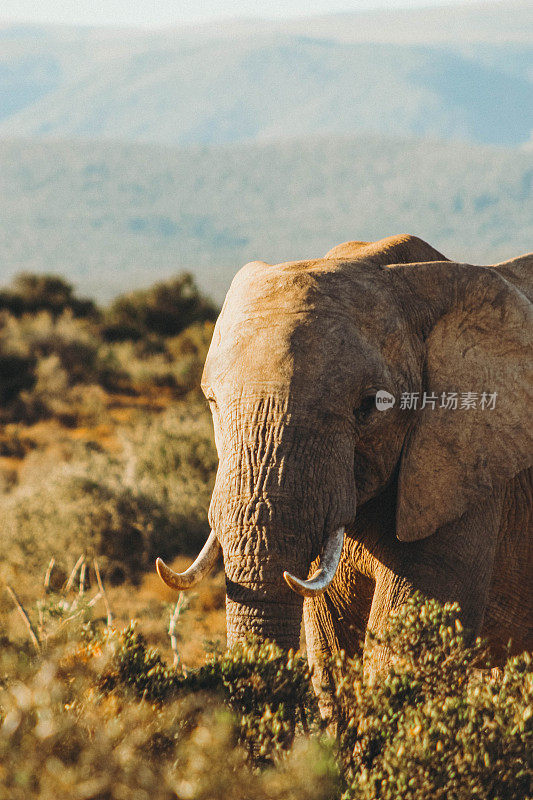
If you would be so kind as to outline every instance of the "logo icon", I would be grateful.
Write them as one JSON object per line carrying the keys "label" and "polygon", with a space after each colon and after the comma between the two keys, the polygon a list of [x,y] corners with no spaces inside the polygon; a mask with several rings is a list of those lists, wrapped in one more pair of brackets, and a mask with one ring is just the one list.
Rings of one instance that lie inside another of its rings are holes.
{"label": "logo icon", "polygon": [[379,390],[376,394],[375,399],[376,408],[380,411],[385,411],[393,407],[395,403],[395,397],[387,391],[383,390]]}

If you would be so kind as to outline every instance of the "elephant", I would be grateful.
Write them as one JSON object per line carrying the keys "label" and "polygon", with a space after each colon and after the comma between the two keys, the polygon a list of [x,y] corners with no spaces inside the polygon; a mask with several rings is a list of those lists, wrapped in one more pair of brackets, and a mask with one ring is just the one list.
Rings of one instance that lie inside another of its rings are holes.
{"label": "elephant", "polygon": [[[209,512],[211,533],[199,557],[185,573],[177,574],[158,558],[157,571],[167,584],[180,591],[195,585],[212,568],[222,550],[226,582],[227,646],[253,635],[297,650],[303,617],[308,657],[318,692],[329,656],[342,649],[349,657],[359,653],[370,632],[381,635],[391,614],[416,593],[442,601],[458,601],[467,637],[486,636],[496,664],[507,652],[532,648],[532,423],[532,254],[488,267],[451,261],[419,238],[403,234],[373,242],[346,242],[318,259],[271,265],[259,261],[246,264],[235,276],[217,321],[201,384],[211,409],[219,464]],[[389,668],[392,656],[385,647],[373,647],[369,665],[371,676]]]}

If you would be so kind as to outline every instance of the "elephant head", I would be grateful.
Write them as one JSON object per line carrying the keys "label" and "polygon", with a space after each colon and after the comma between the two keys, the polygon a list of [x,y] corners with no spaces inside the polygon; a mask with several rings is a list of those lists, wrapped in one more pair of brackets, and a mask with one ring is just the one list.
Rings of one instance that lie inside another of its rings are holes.
{"label": "elephant head", "polygon": [[[201,384],[212,411],[219,466],[209,514],[212,532],[200,556],[187,572],[179,576],[158,560],[160,577],[179,590],[193,584],[212,566],[221,547],[226,578],[228,646],[251,633],[295,649],[299,643],[303,596],[325,591],[342,561],[343,531],[350,535],[357,509],[392,485],[396,492],[396,536],[405,543],[426,537],[460,515],[496,484],[522,469],[531,454],[523,433],[527,399],[525,321],[531,310],[523,294],[494,269],[443,261],[386,266],[374,257],[350,258],[331,255],[324,259],[271,266],[260,261],[248,264],[235,276],[216,326]],[[439,408],[441,392],[498,393],[495,409],[452,412]],[[422,408],[403,408],[399,400],[405,394],[422,399],[424,391],[433,404]],[[376,394],[382,390],[397,399],[383,411],[376,408]],[[319,570],[308,579],[311,564],[319,559]]]}

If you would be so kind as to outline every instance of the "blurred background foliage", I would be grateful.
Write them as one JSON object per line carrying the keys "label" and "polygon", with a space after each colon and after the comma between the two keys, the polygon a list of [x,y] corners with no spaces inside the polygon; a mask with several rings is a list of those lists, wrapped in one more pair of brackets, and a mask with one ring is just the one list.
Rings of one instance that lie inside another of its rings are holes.
{"label": "blurred background foliage", "polygon": [[3,428],[0,437],[0,504],[3,520],[3,540],[12,562],[35,571],[53,555],[65,570],[72,567],[80,552],[100,558],[103,574],[114,584],[127,580],[138,582],[158,554],[167,558],[199,550],[208,532],[206,514],[217,464],[209,413],[198,388],[217,308],[200,293],[189,273],[119,298],[106,308],[76,297],[70,284],[58,277],[23,275],[17,278],[0,296],[11,298],[0,313],[0,391]]}
{"label": "blurred background foliage", "polygon": [[533,227],[531,7],[517,0],[438,7],[279,19],[233,19],[213,25],[159,30],[20,24],[0,25],[0,364],[0,800],[220,800],[449,800],[523,800],[532,796],[533,672],[528,654],[511,658],[497,674],[479,670],[487,662],[481,644],[465,647],[456,607],[414,601],[393,619],[384,644],[396,654],[394,669],[370,689],[361,662],[340,655],[331,662],[330,730],[319,716],[304,659],[252,641],[225,653],[224,570],[218,569],[184,598],[165,588],[152,569],[156,554],[183,570],[208,535],[207,511],[217,463],[209,411],[198,386],[218,307],[238,266],[257,257],[272,263],[319,256],[341,241],[413,232],[456,260],[489,264],[530,250]]}

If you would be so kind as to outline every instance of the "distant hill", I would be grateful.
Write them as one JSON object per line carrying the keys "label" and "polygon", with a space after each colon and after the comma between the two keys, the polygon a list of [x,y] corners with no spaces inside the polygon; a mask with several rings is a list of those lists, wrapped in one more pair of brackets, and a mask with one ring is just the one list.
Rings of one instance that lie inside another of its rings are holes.
{"label": "distant hill", "polygon": [[60,273],[76,283],[80,291],[102,299],[186,269],[193,270],[202,288],[220,301],[235,271],[248,260],[261,259],[272,262],[320,256],[337,243],[351,238],[374,240],[390,234],[408,232],[424,238],[451,258],[478,263],[493,263],[533,249],[533,166],[530,153],[496,148],[358,136],[349,138],[316,138],[279,143],[173,149],[160,146],[16,140],[0,142],[0,283],[22,270]]}
{"label": "distant hill", "polygon": [[[283,31],[305,36],[330,38],[337,41],[354,42],[368,41],[401,44],[445,44],[455,46],[462,44],[483,43],[495,45],[506,43],[521,43],[531,45],[533,30],[533,4],[528,0],[500,0],[484,2],[466,0],[460,4],[407,8],[407,0],[404,8],[342,12],[333,14],[262,23],[262,29],[279,32]],[[248,30],[257,30],[260,23],[251,19],[248,23]],[[232,29],[228,23],[228,32]]]}
{"label": "distant hill", "polygon": [[533,129],[533,3],[494,2],[444,8],[334,15],[277,22],[254,20],[223,22],[215,26],[146,32],[127,30],[17,26],[0,28],[0,137],[19,137],[107,139],[175,145],[236,143],[301,136],[371,134],[426,137],[513,146],[529,142]]}

